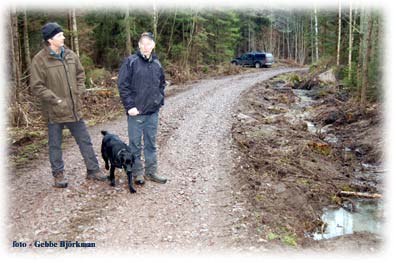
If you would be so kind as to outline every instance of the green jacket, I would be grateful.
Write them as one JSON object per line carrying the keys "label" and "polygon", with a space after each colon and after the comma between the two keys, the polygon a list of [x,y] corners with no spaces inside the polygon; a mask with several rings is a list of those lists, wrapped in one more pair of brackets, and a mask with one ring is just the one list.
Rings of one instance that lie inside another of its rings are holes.
{"label": "green jacket", "polygon": [[85,73],[77,55],[72,50],[65,48],[64,56],[63,60],[50,55],[50,48],[46,46],[32,60],[30,85],[32,93],[41,99],[43,112],[46,119],[50,122],[58,123],[79,121],[82,117],[82,106],[81,95],[85,90]]}

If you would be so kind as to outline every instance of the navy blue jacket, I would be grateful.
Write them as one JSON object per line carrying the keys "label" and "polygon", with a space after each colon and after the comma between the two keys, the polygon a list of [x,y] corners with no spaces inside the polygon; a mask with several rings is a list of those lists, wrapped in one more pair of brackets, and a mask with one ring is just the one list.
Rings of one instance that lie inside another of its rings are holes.
{"label": "navy blue jacket", "polygon": [[130,56],[124,60],[119,73],[118,84],[119,93],[127,115],[128,110],[134,107],[136,107],[141,114],[145,115],[157,112],[164,103],[164,99],[165,77],[163,69],[156,55],[153,52],[150,59],[145,59],[141,53],[138,50],[137,53]]}

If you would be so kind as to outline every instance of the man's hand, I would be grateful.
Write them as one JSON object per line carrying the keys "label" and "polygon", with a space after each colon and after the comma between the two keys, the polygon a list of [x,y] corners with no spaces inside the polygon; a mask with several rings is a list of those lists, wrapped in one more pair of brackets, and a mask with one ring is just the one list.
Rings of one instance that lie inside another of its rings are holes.
{"label": "man's hand", "polygon": [[135,106],[134,108],[132,108],[128,110],[128,114],[131,116],[135,116],[139,114],[139,112]]}

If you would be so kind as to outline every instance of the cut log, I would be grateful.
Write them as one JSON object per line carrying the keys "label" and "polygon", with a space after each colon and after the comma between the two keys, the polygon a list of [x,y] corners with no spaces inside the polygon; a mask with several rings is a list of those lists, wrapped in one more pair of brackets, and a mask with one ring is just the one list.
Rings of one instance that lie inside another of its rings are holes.
{"label": "cut log", "polygon": [[383,196],[381,194],[375,193],[356,192],[351,191],[340,191],[339,195],[346,196],[354,196],[368,198],[382,198]]}

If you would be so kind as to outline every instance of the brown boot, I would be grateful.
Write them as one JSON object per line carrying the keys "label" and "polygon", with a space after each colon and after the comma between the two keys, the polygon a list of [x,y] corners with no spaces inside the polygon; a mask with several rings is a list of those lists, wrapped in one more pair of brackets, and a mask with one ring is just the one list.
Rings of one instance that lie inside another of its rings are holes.
{"label": "brown boot", "polygon": [[167,181],[167,179],[159,176],[155,174],[149,174],[149,173],[145,175],[147,178],[153,181],[158,183],[165,184]]}
{"label": "brown boot", "polygon": [[104,181],[108,181],[109,178],[107,174],[106,176],[101,170],[96,170],[94,171],[87,171],[87,174],[86,179],[91,180]]}
{"label": "brown boot", "polygon": [[54,176],[54,187],[61,188],[66,188],[68,185],[68,183],[63,171],[61,171],[57,172]]}

